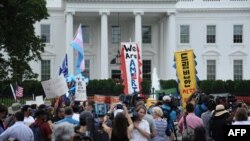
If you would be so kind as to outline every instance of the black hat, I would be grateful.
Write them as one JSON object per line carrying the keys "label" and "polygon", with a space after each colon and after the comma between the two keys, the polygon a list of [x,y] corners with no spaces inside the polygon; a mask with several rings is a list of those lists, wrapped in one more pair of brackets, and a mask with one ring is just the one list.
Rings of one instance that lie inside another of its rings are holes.
{"label": "black hat", "polygon": [[92,113],[87,111],[83,111],[80,115],[80,119],[79,117],[80,121],[86,121],[87,119],[94,118]]}
{"label": "black hat", "polygon": [[38,110],[37,112],[36,110],[35,117],[37,117],[43,115],[44,115],[48,114],[43,110]]}

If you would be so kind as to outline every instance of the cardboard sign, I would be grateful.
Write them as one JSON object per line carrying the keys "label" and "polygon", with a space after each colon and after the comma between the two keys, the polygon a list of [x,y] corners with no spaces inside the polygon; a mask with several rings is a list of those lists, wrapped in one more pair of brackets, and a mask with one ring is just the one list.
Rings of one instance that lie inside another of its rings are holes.
{"label": "cardboard sign", "polygon": [[75,99],[73,100],[78,101],[86,101],[87,100],[86,89],[86,84],[83,77],[78,79],[76,79],[76,83],[75,86],[76,84]]}
{"label": "cardboard sign", "polygon": [[36,97],[35,100],[36,98],[36,103],[38,106],[42,104],[44,104],[43,96],[42,95],[40,96],[36,96]]}
{"label": "cardboard sign", "polygon": [[63,75],[61,75],[57,77],[56,78],[41,82],[42,84],[42,86],[46,95],[46,97],[49,99],[57,97],[55,96],[60,96],[66,94],[68,91],[68,87],[65,79]]}

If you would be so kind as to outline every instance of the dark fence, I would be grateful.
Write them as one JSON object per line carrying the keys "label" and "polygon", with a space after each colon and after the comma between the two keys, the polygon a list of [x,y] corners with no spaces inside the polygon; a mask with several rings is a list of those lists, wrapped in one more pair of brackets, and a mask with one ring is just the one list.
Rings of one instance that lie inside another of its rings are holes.
{"label": "dark fence", "polygon": [[[12,103],[15,103],[16,102],[13,96],[0,96],[0,104],[2,104],[8,107],[12,105]],[[23,104],[25,104],[27,100],[33,100],[33,98],[31,97],[21,97],[23,98],[18,98],[18,101]]]}

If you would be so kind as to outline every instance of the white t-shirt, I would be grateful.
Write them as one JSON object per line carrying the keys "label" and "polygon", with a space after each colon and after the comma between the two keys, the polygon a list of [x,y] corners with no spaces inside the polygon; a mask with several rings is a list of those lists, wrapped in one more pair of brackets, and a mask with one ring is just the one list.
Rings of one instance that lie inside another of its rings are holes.
{"label": "white t-shirt", "polygon": [[[147,138],[142,135],[137,129],[133,129],[132,134],[132,139],[131,137],[130,141],[148,141]],[[148,133],[150,133],[149,123],[145,120],[143,118],[142,120],[139,124],[139,128],[142,129]]]}
{"label": "white t-shirt", "polygon": [[81,115],[77,113],[73,113],[72,119],[79,121],[79,117]]}
{"label": "white t-shirt", "polygon": [[35,122],[34,118],[31,116],[27,117],[24,117],[24,121],[23,121],[25,125],[29,126],[33,123]]}

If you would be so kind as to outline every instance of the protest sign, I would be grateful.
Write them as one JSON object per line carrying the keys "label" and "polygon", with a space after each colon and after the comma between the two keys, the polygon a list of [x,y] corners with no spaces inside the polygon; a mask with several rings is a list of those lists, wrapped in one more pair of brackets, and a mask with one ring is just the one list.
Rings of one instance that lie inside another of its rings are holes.
{"label": "protest sign", "polygon": [[139,47],[137,43],[133,43],[129,42],[130,43],[121,43],[121,68],[122,74],[121,76],[123,80],[124,89],[124,93],[128,95],[129,94],[140,93],[141,89],[142,75],[141,68],[142,66],[140,52]]}
{"label": "protest sign", "polygon": [[76,82],[75,86],[76,84],[75,99],[73,100],[78,101],[85,101],[87,100],[86,89],[86,84],[84,80],[84,77],[80,77],[82,78],[78,78],[77,77]]}
{"label": "protest sign", "polygon": [[42,86],[46,95],[46,98],[51,99],[51,98],[55,98],[56,96],[60,96],[66,94],[68,91],[68,87],[65,79],[63,75],[61,75],[57,77],[56,78],[41,82],[42,84]]}

